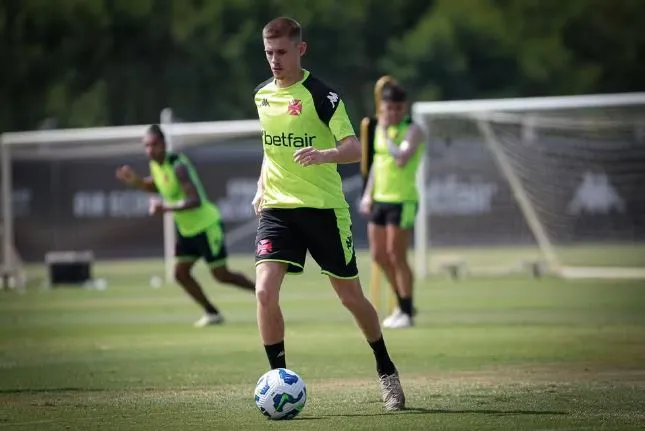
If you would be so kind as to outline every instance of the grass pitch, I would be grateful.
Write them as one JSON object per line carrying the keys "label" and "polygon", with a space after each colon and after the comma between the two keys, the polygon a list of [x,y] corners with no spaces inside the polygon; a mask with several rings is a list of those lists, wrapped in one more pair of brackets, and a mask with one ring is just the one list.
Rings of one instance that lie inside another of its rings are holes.
{"label": "grass pitch", "polygon": [[[0,430],[209,430],[286,429],[447,430],[644,429],[645,416],[645,287],[642,282],[577,281],[519,278],[450,280],[433,279],[417,284],[418,325],[411,330],[384,331],[390,353],[400,369],[410,409],[396,413],[385,413],[380,400],[371,350],[311,260],[303,276],[288,277],[281,296],[287,327],[287,365],[302,375],[308,386],[308,401],[300,417],[290,422],[270,422],[254,407],[253,392],[256,380],[268,367],[256,328],[254,296],[212,283],[201,265],[197,274],[228,321],[224,326],[198,329],[191,327],[201,312],[176,286],[150,287],[150,276],[162,274],[161,261],[99,263],[94,272],[108,281],[107,289],[30,287],[25,293],[0,292]],[[252,273],[252,258],[234,257],[230,266]],[[370,270],[364,255],[360,261],[365,287]]]}

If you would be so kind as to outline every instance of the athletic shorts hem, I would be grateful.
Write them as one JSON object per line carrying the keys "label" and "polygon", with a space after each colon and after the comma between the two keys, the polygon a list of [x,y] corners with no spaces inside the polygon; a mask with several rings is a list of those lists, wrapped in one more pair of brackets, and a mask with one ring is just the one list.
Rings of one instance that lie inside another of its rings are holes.
{"label": "athletic shorts hem", "polygon": [[352,280],[357,279],[359,278],[359,274],[354,275],[350,276],[340,276],[326,270],[321,270],[321,273],[328,276],[338,279],[343,280]]}
{"label": "athletic shorts hem", "polygon": [[387,202],[375,200],[370,211],[369,223],[376,226],[383,227],[392,226],[404,230],[410,230],[414,229],[418,207],[418,202],[413,201],[393,202]]}
{"label": "athletic shorts hem", "polygon": [[227,259],[225,258],[223,259],[219,259],[212,262],[207,262],[207,266],[212,269],[224,266],[226,266],[227,262]]}
{"label": "athletic shorts hem", "polygon": [[[283,259],[274,259],[269,258],[265,259],[260,259],[255,262],[255,267],[261,263],[268,262],[273,262],[284,263],[288,265],[287,274],[298,275],[302,274],[304,270],[303,265],[295,262]],[[296,270],[292,269],[296,267]]]}
{"label": "athletic shorts hem", "polygon": [[175,256],[175,261],[178,262],[195,262],[199,260],[200,258],[199,256],[185,255],[181,255],[179,256]]}
{"label": "athletic shorts hem", "polygon": [[209,267],[212,262],[218,262],[228,258],[225,242],[224,229],[221,221],[210,225],[191,236],[186,236],[178,231],[175,246],[175,257],[187,261],[195,261],[203,259]]}

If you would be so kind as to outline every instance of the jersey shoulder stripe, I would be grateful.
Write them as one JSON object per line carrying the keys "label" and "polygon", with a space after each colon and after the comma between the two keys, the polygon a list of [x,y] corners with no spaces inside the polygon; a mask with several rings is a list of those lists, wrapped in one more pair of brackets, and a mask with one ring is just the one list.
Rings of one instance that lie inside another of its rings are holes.
{"label": "jersey shoulder stripe", "polygon": [[170,165],[173,166],[179,161],[180,161],[180,154],[174,153],[169,153],[167,156],[167,160]]}
{"label": "jersey shoulder stripe", "polygon": [[193,166],[189,158],[183,153],[169,153],[167,156],[167,161],[170,166],[176,169],[180,166],[182,166],[188,169],[192,169]]}
{"label": "jersey shoulder stripe", "polygon": [[257,94],[259,91],[268,85],[273,82],[274,78],[272,77],[268,78],[268,79],[257,85],[253,91],[253,95]]}
{"label": "jersey shoulder stripe", "polygon": [[340,103],[340,98],[337,92],[322,81],[310,74],[303,82],[302,85],[308,90],[312,97],[317,114],[320,119],[325,125],[329,126],[329,123]]}

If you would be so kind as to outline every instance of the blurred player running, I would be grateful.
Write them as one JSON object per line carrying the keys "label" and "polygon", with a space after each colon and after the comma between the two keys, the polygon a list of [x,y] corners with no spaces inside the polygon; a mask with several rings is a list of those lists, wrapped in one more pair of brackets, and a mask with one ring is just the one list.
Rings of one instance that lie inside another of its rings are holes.
{"label": "blurred player running", "polygon": [[419,127],[413,123],[407,115],[407,97],[405,91],[398,84],[386,84],[383,89],[378,110],[378,122],[374,135],[374,157],[368,182],[361,201],[361,212],[369,216],[368,233],[371,252],[374,260],[384,272],[398,300],[398,307],[382,322],[385,328],[405,328],[413,326],[413,276],[407,257],[418,206],[418,193],[416,183],[417,172],[421,162],[423,133]]}
{"label": "blurred player running", "polygon": [[387,351],[376,311],[364,295],[360,283],[352,238],[349,208],[344,196],[337,164],[355,163],[361,159],[361,145],[354,132],[339,94],[301,67],[301,57],[308,46],[302,40],[301,25],[289,18],[278,18],[266,24],[262,33],[266,57],[274,76],[255,89],[255,101],[263,131],[262,137],[264,156],[257,192],[252,204],[260,218],[256,238],[257,314],[259,329],[271,368],[286,367],[283,317],[279,303],[279,293],[285,274],[303,272],[307,250],[327,276],[344,306],[351,312],[373,351],[385,406],[389,410],[404,409],[405,399],[397,370]]}
{"label": "blurred player running", "polygon": [[151,125],[142,139],[149,159],[150,176],[142,178],[126,165],[117,169],[116,175],[118,179],[131,186],[150,193],[159,193],[164,199],[151,199],[150,208],[150,215],[172,212],[177,230],[175,277],[177,281],[183,288],[204,310],[205,315],[194,324],[199,327],[222,323],[224,318],[219,311],[206,297],[199,283],[192,277],[191,270],[198,259],[203,258],[210,268],[212,276],[219,282],[236,286],[251,292],[255,290],[255,283],[242,274],[228,270],[227,264],[227,254],[223,229],[219,211],[215,205],[209,201],[197,173],[189,159],[183,154],[167,152],[164,133],[158,125]]}

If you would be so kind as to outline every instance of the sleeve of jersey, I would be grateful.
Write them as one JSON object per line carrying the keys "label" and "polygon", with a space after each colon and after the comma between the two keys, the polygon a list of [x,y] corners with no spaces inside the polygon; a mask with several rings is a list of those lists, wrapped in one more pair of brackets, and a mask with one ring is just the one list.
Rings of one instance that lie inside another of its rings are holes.
{"label": "sleeve of jersey", "polygon": [[349,136],[355,135],[353,127],[350,121],[345,108],[344,102],[340,100],[337,108],[333,114],[329,122],[329,127],[333,134],[336,140],[339,141]]}
{"label": "sleeve of jersey", "polygon": [[178,169],[182,169],[183,168],[184,170],[188,169],[192,166],[191,165],[187,157],[183,154],[173,154],[170,158],[169,156],[169,161],[171,164],[175,173],[177,173]]}
{"label": "sleeve of jersey", "polygon": [[170,153],[168,156],[168,161],[173,168],[176,169],[177,165],[181,164],[183,155],[175,153]]}

